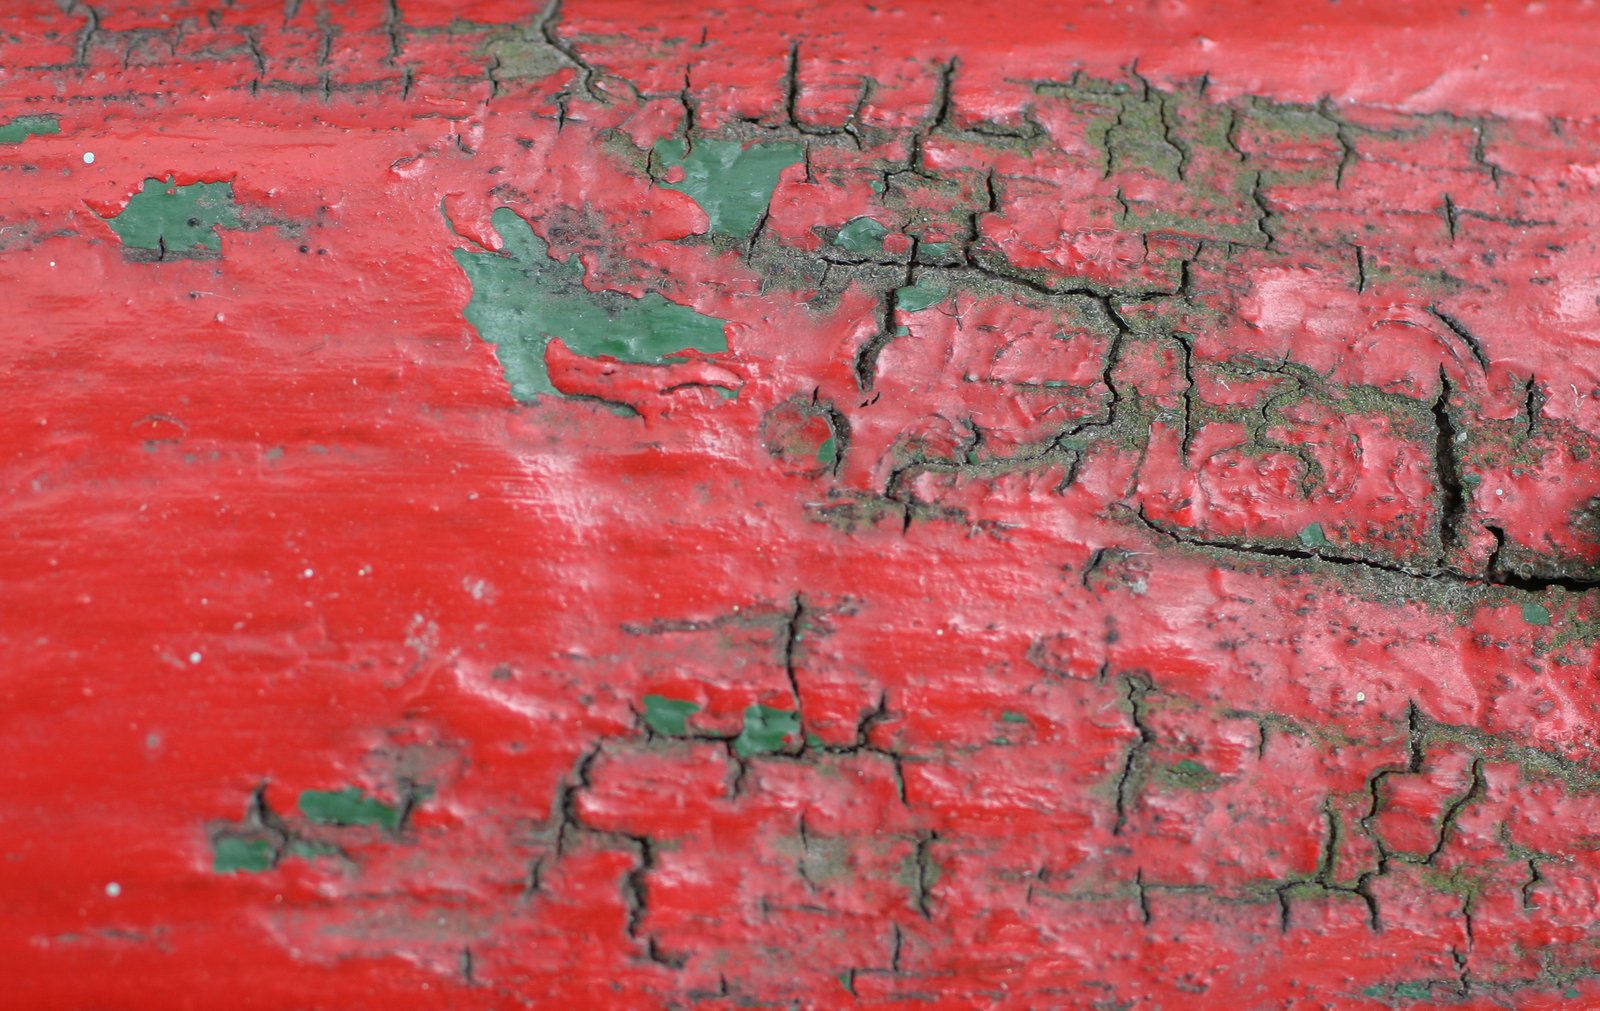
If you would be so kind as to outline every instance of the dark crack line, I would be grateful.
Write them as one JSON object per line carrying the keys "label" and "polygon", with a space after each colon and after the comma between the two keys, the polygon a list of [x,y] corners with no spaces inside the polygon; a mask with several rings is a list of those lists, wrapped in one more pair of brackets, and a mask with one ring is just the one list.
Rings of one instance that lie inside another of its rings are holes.
{"label": "dark crack line", "polygon": [[1154,734],[1144,722],[1143,699],[1155,689],[1148,678],[1142,675],[1129,675],[1126,679],[1126,690],[1125,697],[1129,705],[1130,720],[1137,732],[1137,740],[1130,746],[1117,782],[1115,797],[1115,819],[1112,830],[1112,835],[1120,835],[1127,825],[1134,786],[1133,781],[1138,771],[1146,749],[1154,742]]}

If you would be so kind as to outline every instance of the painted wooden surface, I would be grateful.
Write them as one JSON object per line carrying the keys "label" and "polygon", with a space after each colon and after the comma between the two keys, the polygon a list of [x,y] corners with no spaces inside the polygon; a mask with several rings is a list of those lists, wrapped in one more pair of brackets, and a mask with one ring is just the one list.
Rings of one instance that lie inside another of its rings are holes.
{"label": "painted wooden surface", "polygon": [[11,5],[0,34],[0,1005],[28,1008],[971,1007],[1578,1007],[1598,1003],[1600,636],[1600,123],[1595,119],[1600,20],[1583,4],[1307,3],[961,4],[317,3]]}

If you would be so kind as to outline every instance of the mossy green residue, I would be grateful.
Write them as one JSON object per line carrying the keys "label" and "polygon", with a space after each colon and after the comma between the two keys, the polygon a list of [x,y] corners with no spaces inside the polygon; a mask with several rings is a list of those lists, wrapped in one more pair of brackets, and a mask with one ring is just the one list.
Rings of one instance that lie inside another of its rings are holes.
{"label": "mossy green residue", "polygon": [[555,260],[527,222],[506,207],[495,211],[491,220],[505,243],[501,253],[454,250],[454,254],[470,282],[474,293],[463,314],[484,340],[494,344],[515,398],[529,403],[544,395],[557,393],[545,366],[545,348],[551,338],[559,338],[575,352],[587,356],[608,356],[622,361],[654,363],[688,349],[717,353],[728,350],[722,321],[671,302],[653,291],[638,299],[614,291],[590,291],[583,285],[584,267],[576,256],[565,263]]}
{"label": "mossy green residue", "polygon": [[298,803],[300,811],[313,822],[345,826],[360,825],[377,825],[391,831],[399,826],[400,815],[399,808],[365,796],[360,789],[351,787],[335,791],[308,790],[301,793]]}
{"label": "mossy green residue", "polygon": [[1367,987],[1361,991],[1365,996],[1378,999],[1386,999],[1399,1002],[1406,1002],[1426,1000],[1431,996],[1432,984],[1426,981],[1411,981],[1388,986],[1378,984]]}
{"label": "mossy green residue", "polygon": [[1545,626],[1551,624],[1552,616],[1548,608],[1539,602],[1529,601],[1521,605],[1522,618],[1529,624]]}
{"label": "mossy green residue", "polygon": [[306,859],[314,859],[324,857],[331,857],[341,855],[338,847],[327,843],[309,840],[296,839],[289,843],[287,852],[291,856]]}
{"label": "mossy green residue", "polygon": [[[690,147],[681,139],[669,138],[658,141],[652,151],[660,185],[685,193],[693,199],[709,217],[711,232],[743,237],[750,234],[765,213],[783,170],[803,159],[802,146],[788,142],[745,145],[733,140],[699,139]],[[683,178],[674,183],[659,179],[660,172],[682,168]]]}
{"label": "mossy green residue", "polygon": [[834,240],[835,245],[849,252],[866,255],[882,252],[884,240],[888,233],[888,228],[874,218],[863,216],[852,219],[840,228]]}
{"label": "mossy green residue", "polygon": [[19,144],[30,136],[53,134],[60,133],[59,119],[52,115],[28,115],[18,117],[0,125],[0,144]]}
{"label": "mossy green residue", "polygon": [[230,182],[200,183],[177,187],[170,181],[151,178],[144,182],[142,190],[131,198],[123,211],[107,221],[124,245],[131,248],[180,252],[200,247],[213,251],[221,251],[217,227],[236,228],[241,225]]}
{"label": "mossy green residue", "polygon": [[1170,786],[1181,789],[1208,791],[1216,788],[1222,784],[1222,778],[1202,763],[1189,759],[1183,759],[1163,770],[1161,778]]}
{"label": "mossy green residue", "polygon": [[215,873],[260,872],[269,870],[275,865],[276,859],[272,844],[266,839],[224,834],[213,838],[213,869]]}
{"label": "mossy green residue", "polygon": [[938,304],[947,296],[948,290],[936,281],[922,280],[910,286],[897,289],[895,305],[898,310],[908,312],[916,312]]}
{"label": "mossy green residue", "polygon": [[783,747],[787,738],[800,732],[800,718],[798,712],[777,709],[755,703],[746,710],[743,729],[734,742],[735,751],[743,758],[751,754],[776,752]]}
{"label": "mossy green residue", "polygon": [[702,708],[692,701],[674,699],[658,695],[647,695],[643,697],[644,715],[647,724],[654,732],[671,736],[681,736],[687,733],[687,719]]}

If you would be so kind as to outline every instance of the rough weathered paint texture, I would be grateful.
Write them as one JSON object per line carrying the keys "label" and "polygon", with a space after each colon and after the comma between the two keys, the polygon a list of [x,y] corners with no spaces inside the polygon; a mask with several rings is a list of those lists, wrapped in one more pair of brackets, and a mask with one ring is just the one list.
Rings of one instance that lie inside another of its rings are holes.
{"label": "rough weathered paint texture", "polygon": [[0,520],[0,957],[7,1005],[32,1008],[967,1007],[1566,1007],[1600,1002],[1600,119],[1600,19],[1576,5],[1388,4],[750,4],[331,3],[37,5],[0,31]]}

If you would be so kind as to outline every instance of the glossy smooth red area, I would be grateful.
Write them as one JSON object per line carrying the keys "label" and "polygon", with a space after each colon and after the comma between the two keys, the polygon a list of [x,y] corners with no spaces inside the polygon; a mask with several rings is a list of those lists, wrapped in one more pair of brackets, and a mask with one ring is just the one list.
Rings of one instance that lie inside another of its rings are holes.
{"label": "glossy smooth red area", "polygon": [[[1600,77],[1600,21],[1589,4],[1191,2],[918,4],[290,3],[36,5],[0,25],[0,1004],[22,1008],[1003,1007],[1579,1007],[1600,1004]],[[621,307],[722,323],[722,340],[649,350]]]}

